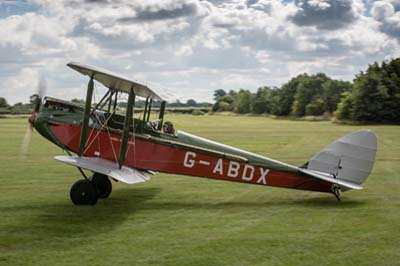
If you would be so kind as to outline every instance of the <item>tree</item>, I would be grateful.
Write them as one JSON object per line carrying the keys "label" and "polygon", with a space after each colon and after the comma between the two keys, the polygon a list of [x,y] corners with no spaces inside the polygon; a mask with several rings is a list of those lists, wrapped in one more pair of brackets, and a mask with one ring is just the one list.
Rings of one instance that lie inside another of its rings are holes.
{"label": "tree", "polygon": [[217,89],[219,90],[215,90],[214,93],[214,100],[217,101],[221,98],[227,94],[223,89]]}
{"label": "tree", "polygon": [[326,104],[323,99],[319,97],[315,97],[310,103],[306,105],[305,110],[305,114],[308,115],[312,115],[316,116],[321,115],[325,112],[326,108]]}
{"label": "tree", "polygon": [[277,89],[272,89],[268,87],[261,87],[263,88],[259,88],[257,92],[254,96],[254,98],[252,102],[252,112],[256,114],[269,113],[271,113],[274,108],[276,108],[276,102],[275,102],[277,98],[276,96],[278,91]]}
{"label": "tree", "polygon": [[189,99],[188,101],[187,99],[186,106],[197,106],[197,102],[195,100],[191,99]]}
{"label": "tree", "polygon": [[252,94],[247,90],[239,89],[241,90],[237,93],[235,101],[235,111],[241,114],[249,113],[251,112],[252,100]]}
{"label": "tree", "polygon": [[306,74],[300,78],[299,82],[294,99],[292,110],[292,114],[299,117],[306,115],[306,106],[314,100],[322,91],[322,85],[331,79],[322,73],[318,73],[318,74],[310,76],[306,75]]}
{"label": "tree", "polygon": [[294,100],[298,85],[301,79],[305,76],[307,76],[306,74],[302,74],[292,79],[280,88],[274,90],[276,91],[273,96],[272,94],[273,99],[272,100],[273,104],[271,107],[271,114],[281,116],[286,116],[292,113],[292,108]]}
{"label": "tree", "polygon": [[351,92],[346,92],[342,94],[342,98],[341,101],[338,105],[338,107],[336,113],[337,118],[344,120],[349,120],[353,118],[353,112],[354,104],[353,97]]}
{"label": "tree", "polygon": [[235,99],[230,95],[226,95],[222,97],[213,105],[212,110],[212,111],[216,112],[221,111],[233,111],[234,108],[234,104],[233,106]]}
{"label": "tree", "polygon": [[356,76],[353,87],[350,93],[344,97],[339,105],[337,115],[339,119],[350,119],[355,121],[381,123],[393,123],[400,124],[400,57],[389,62],[384,62],[380,65],[377,63],[370,65],[365,73],[363,72]]}
{"label": "tree", "polygon": [[79,105],[85,105],[85,100],[81,99],[80,99],[75,98],[71,100],[71,102]]}
{"label": "tree", "polygon": [[342,97],[343,93],[350,91],[352,87],[352,83],[343,81],[337,80],[329,80],[322,84],[322,98],[326,105],[326,111],[333,113],[338,107],[338,105]]}
{"label": "tree", "polygon": [[6,99],[4,97],[0,97],[0,108],[5,108],[9,106]]}

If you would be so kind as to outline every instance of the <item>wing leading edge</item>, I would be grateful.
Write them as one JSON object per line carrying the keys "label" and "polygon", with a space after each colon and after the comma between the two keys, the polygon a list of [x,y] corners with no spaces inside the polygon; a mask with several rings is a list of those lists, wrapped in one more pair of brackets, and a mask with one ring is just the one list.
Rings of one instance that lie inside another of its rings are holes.
{"label": "wing leading edge", "polygon": [[166,99],[158,93],[151,89],[146,85],[140,83],[124,77],[120,75],[107,70],[92,66],[88,65],[81,64],[76,62],[71,62],[66,65],[84,75],[91,77],[101,83],[108,88],[127,93],[130,93],[131,88],[133,88],[134,93],[139,96],[147,98],[148,97],[154,99],[154,100],[165,101]]}

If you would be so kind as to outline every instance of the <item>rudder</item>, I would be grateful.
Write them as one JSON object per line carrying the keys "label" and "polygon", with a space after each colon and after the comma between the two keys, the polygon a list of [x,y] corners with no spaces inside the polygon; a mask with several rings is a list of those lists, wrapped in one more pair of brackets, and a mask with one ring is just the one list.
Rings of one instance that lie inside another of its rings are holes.
{"label": "rudder", "polygon": [[365,181],[370,174],[374,165],[377,148],[377,138],[374,132],[370,130],[359,130],[361,131],[356,131],[342,137],[323,149],[304,165],[303,168],[316,171],[332,174],[337,179],[360,185]]}

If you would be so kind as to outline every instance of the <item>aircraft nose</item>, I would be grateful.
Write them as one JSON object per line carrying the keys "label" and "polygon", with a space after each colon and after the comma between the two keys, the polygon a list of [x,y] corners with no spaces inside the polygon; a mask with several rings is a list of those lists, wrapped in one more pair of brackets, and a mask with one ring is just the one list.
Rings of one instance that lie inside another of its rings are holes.
{"label": "aircraft nose", "polygon": [[34,127],[34,123],[36,118],[36,112],[34,112],[36,111],[32,112],[28,119],[28,121],[31,127]]}

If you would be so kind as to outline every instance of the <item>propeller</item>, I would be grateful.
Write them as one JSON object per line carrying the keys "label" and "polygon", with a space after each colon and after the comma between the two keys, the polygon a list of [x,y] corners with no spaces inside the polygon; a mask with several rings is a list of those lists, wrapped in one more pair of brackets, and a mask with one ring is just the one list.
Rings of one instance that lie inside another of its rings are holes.
{"label": "propeller", "polygon": [[32,95],[30,99],[33,104],[33,109],[28,119],[29,125],[26,131],[21,145],[20,152],[20,159],[26,159],[32,136],[32,134],[37,113],[39,112],[42,100],[43,95],[46,93],[47,87],[47,83],[45,79],[40,77],[37,88],[37,93],[33,95]]}

